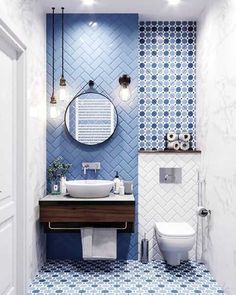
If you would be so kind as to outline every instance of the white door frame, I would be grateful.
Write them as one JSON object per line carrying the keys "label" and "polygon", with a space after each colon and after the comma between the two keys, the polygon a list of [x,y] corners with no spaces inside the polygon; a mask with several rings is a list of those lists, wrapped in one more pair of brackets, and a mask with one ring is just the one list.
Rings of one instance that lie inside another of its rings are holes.
{"label": "white door frame", "polygon": [[27,106],[26,99],[27,95],[26,90],[26,47],[24,44],[4,22],[0,19],[0,38],[7,42],[12,49],[17,52],[16,71],[17,79],[15,87],[16,91],[14,91],[15,95],[16,109],[17,110],[14,124],[17,126],[16,131],[17,149],[15,150],[16,154],[16,177],[14,185],[17,189],[16,190],[16,243],[17,250],[16,261],[16,294],[21,295],[26,294],[27,288],[27,217],[27,162]]}

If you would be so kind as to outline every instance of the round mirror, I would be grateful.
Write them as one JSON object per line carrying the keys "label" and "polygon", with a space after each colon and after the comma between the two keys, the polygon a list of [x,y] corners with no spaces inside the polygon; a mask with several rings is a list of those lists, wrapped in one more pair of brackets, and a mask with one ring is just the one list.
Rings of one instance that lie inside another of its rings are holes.
{"label": "round mirror", "polygon": [[96,145],[104,142],[110,138],[113,134],[116,128],[118,119],[117,112],[113,104],[109,98],[102,94],[94,91],[82,93],[77,96],[71,101],[67,107],[65,114],[65,122],[66,128],[68,132],[74,139],[80,143],[87,145]]}

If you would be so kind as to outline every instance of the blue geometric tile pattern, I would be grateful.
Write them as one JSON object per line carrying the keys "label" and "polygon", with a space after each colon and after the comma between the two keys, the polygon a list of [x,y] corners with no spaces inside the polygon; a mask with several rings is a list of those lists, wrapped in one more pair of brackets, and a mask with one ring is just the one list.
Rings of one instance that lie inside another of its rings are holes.
{"label": "blue geometric tile pattern", "polygon": [[204,264],[193,262],[184,262],[178,267],[167,266],[165,262],[155,261],[146,264],[142,264],[137,261],[115,261],[111,262],[105,261],[72,261],[48,261],[44,266],[39,274],[35,279],[29,290],[28,295],[33,294],[43,295],[50,294],[62,294],[66,295],[79,294],[88,294],[92,295],[99,294],[118,294],[122,295],[127,294],[143,295],[148,294],[163,294],[194,295],[198,294],[211,295],[224,294],[224,292],[218,285],[206,268]]}
{"label": "blue geometric tile pattern", "polygon": [[[110,96],[118,112],[119,122],[115,133],[109,141],[96,147],[87,147],[79,144],[69,137],[65,130],[63,118],[66,105],[60,104],[61,114],[59,118],[53,120],[48,117],[47,128],[47,159],[48,163],[52,162],[56,157],[61,156],[73,165],[71,172],[66,176],[70,179],[83,179],[84,177],[81,167],[82,161],[101,161],[101,169],[95,176],[94,172],[89,173],[88,178],[113,179],[117,169],[124,180],[133,180],[135,198],[137,199],[138,188],[137,184],[138,166],[138,103],[137,99],[138,71],[138,14],[92,14],[65,14],[65,74],[70,92],[71,98],[91,79]],[[81,247],[75,248],[68,242],[72,240],[80,246],[80,234],[47,234],[48,258],[81,258]],[[118,234],[118,258],[127,259],[137,259],[137,220],[135,234]],[[55,15],[55,70],[56,87],[58,85],[61,72],[61,15]],[[51,91],[52,66],[51,61],[52,43],[51,39],[52,33],[51,28],[52,16],[47,14],[47,52],[48,98],[50,97]],[[119,98],[119,87],[118,78],[123,74],[131,75],[132,81],[131,85],[132,99],[128,102],[122,102]],[[67,249],[67,257],[64,257],[64,249]],[[54,245],[61,245],[54,249]]]}
{"label": "blue geometric tile pattern", "polygon": [[160,149],[164,149],[164,136],[169,131],[183,132],[185,131],[193,134],[193,149],[196,145],[196,140],[195,136],[196,130],[196,49],[196,22],[188,21],[157,21],[146,21],[139,24],[139,104],[139,147],[141,150]]}

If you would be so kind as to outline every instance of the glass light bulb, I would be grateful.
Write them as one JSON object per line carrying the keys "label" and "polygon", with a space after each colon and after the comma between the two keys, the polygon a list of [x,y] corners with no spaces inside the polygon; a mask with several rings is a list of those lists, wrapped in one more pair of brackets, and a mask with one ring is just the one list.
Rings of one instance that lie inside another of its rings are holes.
{"label": "glass light bulb", "polygon": [[64,101],[66,101],[68,97],[67,92],[66,86],[60,86],[59,91],[59,100]]}
{"label": "glass light bulb", "polygon": [[168,4],[171,6],[176,6],[180,4],[181,2],[181,0],[168,0]]}
{"label": "glass light bulb", "polygon": [[54,119],[58,117],[59,113],[58,109],[57,108],[57,104],[50,104],[50,118]]}
{"label": "glass light bulb", "polygon": [[120,96],[121,100],[126,101],[128,101],[130,99],[131,95],[129,87],[125,87],[121,86],[120,92]]}
{"label": "glass light bulb", "polygon": [[82,0],[82,4],[85,6],[91,6],[96,2],[93,0]]}

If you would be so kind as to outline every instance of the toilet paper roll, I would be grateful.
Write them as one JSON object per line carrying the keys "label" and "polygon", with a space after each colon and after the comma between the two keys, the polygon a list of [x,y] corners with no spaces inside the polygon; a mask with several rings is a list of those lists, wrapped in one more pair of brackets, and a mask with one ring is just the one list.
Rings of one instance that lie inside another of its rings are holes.
{"label": "toilet paper roll", "polygon": [[178,141],[174,141],[172,142],[168,142],[167,147],[168,149],[173,150],[179,150],[180,146],[179,142]]}
{"label": "toilet paper roll", "polygon": [[181,141],[180,144],[180,149],[184,151],[186,151],[190,149],[190,145],[189,142]]}
{"label": "toilet paper roll", "polygon": [[191,134],[187,133],[183,133],[179,134],[179,140],[182,141],[187,142],[191,140]]}
{"label": "toilet paper roll", "polygon": [[177,141],[178,139],[178,134],[177,134],[174,132],[170,132],[168,133],[167,134],[167,140],[171,142]]}

